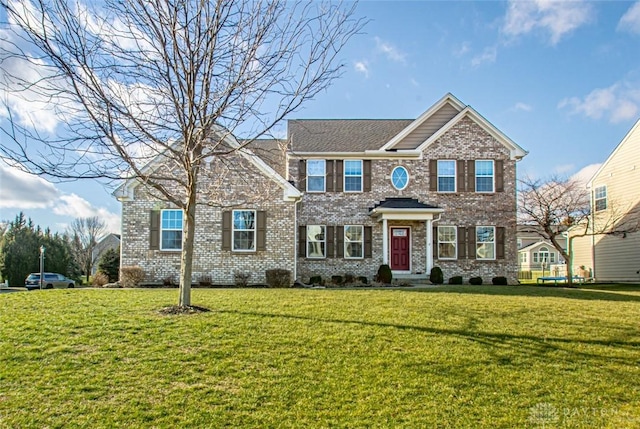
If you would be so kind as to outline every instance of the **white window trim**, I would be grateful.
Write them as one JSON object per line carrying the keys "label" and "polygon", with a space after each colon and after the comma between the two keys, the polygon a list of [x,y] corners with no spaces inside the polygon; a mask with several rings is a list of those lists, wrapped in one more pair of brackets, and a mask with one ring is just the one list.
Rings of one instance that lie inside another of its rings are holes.
{"label": "white window trim", "polygon": [[[602,185],[594,188],[594,198],[593,196],[594,202],[594,212],[598,212],[607,210],[608,206],[608,190],[606,185]],[[604,198],[597,198],[597,193],[598,189],[604,189]],[[604,208],[598,209],[597,206],[598,208],[597,202],[603,200],[604,200]]]}
{"label": "white window trim", "polygon": [[[481,193],[486,194],[495,193],[495,161],[491,159],[477,159],[479,160],[475,160],[475,178],[474,176],[475,184],[475,192],[477,193]],[[477,165],[478,161],[485,162],[491,162],[492,164],[492,176],[491,174],[492,182],[492,190],[490,191],[478,191],[478,180],[477,182],[478,177],[489,177],[487,176],[478,176],[478,172]]]}
{"label": "white window trim", "polygon": [[[306,249],[306,258],[311,259],[326,259],[327,249],[327,230],[326,225],[318,224],[314,224],[312,225],[307,225],[305,233]],[[318,226],[323,228],[324,234],[323,232],[324,240],[319,240],[309,241],[309,228],[314,226]],[[309,256],[309,242],[317,243],[324,243],[324,251],[322,256]]]}
{"label": "white window trim", "polygon": [[[457,227],[452,225],[443,225],[437,227],[437,242],[438,246],[436,250],[438,255],[439,260],[458,260],[458,246]],[[454,253],[454,257],[441,257],[439,251],[441,243],[453,243],[455,251]],[[453,242],[447,241],[440,242],[440,233],[439,235],[440,228],[452,228],[454,231],[454,238]]]}
{"label": "white window trim", "polygon": [[[344,259],[364,259],[364,225],[344,225],[344,228],[343,232],[344,236],[343,238],[344,242],[343,251],[343,255]],[[347,256],[347,247],[348,243],[354,243],[360,243],[361,245],[362,256],[355,257],[351,256]],[[346,234],[349,227],[359,227],[361,230],[361,240],[357,241],[351,240],[348,242]]]}
{"label": "white window trim", "polygon": [[[306,192],[311,193],[326,193],[326,159],[309,159],[305,165],[306,171]],[[309,161],[315,161],[313,162],[321,161],[323,165],[323,176],[317,175],[309,175]],[[309,190],[309,177],[323,177],[323,185],[322,190]]]}
{"label": "white window trim", "polygon": [[[252,209],[238,209],[232,210],[231,229],[231,248],[232,252],[245,253],[252,253],[256,252],[257,230],[257,211]],[[235,249],[235,231],[253,231],[253,249]],[[254,220],[254,229],[235,229],[235,212],[253,212]]]}
{"label": "white window trim", "polygon": [[[391,177],[390,175],[392,185],[395,189],[400,191],[406,189],[408,186],[410,179],[410,177],[409,172],[407,168],[403,166],[397,166],[392,170]],[[399,169],[403,169],[405,172],[407,176],[407,180],[404,187],[399,188],[398,186],[397,188],[393,180],[394,173]]]}
{"label": "white window trim", "polygon": [[[457,189],[457,164],[455,160],[447,159],[437,160],[437,176],[436,180],[437,186],[437,193],[455,193]],[[440,175],[439,164],[440,161],[452,162],[454,167],[454,171],[453,175],[454,183],[452,191],[440,190],[440,184],[439,177],[452,177],[448,175]]]}
{"label": "white window trim", "polygon": [[[363,160],[345,160],[343,163],[343,192],[348,193],[362,193],[364,186],[364,165]],[[360,177],[360,190],[352,191],[354,190],[346,190],[346,177]],[[356,161],[360,162],[360,170],[361,174],[359,176],[355,175],[351,175],[347,176],[347,172],[346,163],[349,162],[354,162]]]}
{"label": "white window trim", "polygon": [[[487,261],[496,260],[496,255],[497,251],[496,246],[497,246],[496,241],[496,227],[491,225],[478,225],[475,232],[476,236],[476,245],[475,254],[476,260]],[[478,257],[478,253],[477,252],[479,243],[489,243],[493,244],[493,258],[482,258]],[[478,242],[478,228],[493,228],[493,241],[488,241]]]}
{"label": "white window trim", "polygon": [[[183,236],[182,235],[184,232],[184,212],[180,209],[162,209],[160,214],[159,239],[159,247],[161,251],[181,251],[182,249]],[[182,229],[167,228],[167,229],[163,228],[163,214],[167,212],[182,212]],[[180,231],[181,233],[180,248],[163,248],[163,231]]]}

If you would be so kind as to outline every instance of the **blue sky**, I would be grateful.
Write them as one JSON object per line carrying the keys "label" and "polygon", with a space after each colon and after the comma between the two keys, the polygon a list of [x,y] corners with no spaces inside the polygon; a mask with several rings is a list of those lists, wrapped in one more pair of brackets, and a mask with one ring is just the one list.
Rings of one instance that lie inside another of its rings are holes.
{"label": "blue sky", "polygon": [[[416,118],[448,91],[471,106],[530,153],[518,166],[519,175],[537,176],[589,174],[605,159],[640,117],[640,2],[494,1],[437,2],[427,1],[399,2],[361,1],[357,13],[370,19],[363,33],[354,38],[340,55],[345,66],[343,77],[291,118]],[[21,209],[38,224],[60,231],[74,217],[97,215],[103,217],[115,233],[119,226],[120,205],[110,194],[110,190],[95,182],[49,183],[37,178],[22,175],[0,164],[0,220],[12,219]]]}

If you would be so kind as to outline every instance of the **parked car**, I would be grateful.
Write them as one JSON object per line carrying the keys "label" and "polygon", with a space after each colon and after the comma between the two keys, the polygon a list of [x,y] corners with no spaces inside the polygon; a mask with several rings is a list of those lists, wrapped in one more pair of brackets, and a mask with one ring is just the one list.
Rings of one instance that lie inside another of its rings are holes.
{"label": "parked car", "polygon": [[[75,288],[75,280],[70,279],[63,275],[55,273],[44,273],[44,281],[42,287],[47,289],[60,288]],[[40,288],[40,273],[31,273],[25,280],[25,287],[29,290],[36,289]]]}

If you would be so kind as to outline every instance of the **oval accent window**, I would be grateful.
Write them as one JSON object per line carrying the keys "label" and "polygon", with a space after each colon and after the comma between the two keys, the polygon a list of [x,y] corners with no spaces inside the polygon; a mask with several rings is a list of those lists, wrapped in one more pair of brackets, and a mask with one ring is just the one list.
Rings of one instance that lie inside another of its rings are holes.
{"label": "oval accent window", "polygon": [[409,181],[409,177],[408,172],[405,167],[399,166],[392,171],[391,177],[392,185],[398,190],[402,190],[407,187]]}

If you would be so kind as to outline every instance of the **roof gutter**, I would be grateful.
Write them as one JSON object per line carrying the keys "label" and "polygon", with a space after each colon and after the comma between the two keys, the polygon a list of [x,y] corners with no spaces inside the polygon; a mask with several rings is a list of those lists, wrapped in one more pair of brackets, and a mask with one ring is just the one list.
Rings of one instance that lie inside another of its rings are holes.
{"label": "roof gutter", "polygon": [[311,158],[324,158],[328,157],[337,158],[349,158],[360,159],[364,158],[371,159],[375,158],[394,159],[422,159],[422,151],[410,150],[387,151],[373,150],[366,150],[363,152],[301,152],[295,151],[290,154],[294,157]]}

